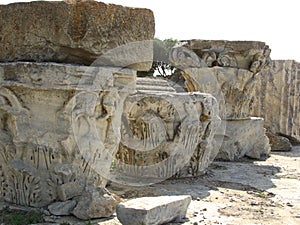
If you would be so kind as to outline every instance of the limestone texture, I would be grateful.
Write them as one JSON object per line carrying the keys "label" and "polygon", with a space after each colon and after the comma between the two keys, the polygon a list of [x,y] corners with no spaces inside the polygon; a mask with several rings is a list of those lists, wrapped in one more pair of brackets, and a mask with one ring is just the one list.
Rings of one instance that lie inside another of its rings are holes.
{"label": "limestone texture", "polygon": [[255,159],[262,159],[269,155],[271,148],[270,150],[269,140],[265,133],[264,122],[262,118],[252,117],[248,119],[243,119],[225,120],[226,128],[225,135],[219,140],[222,141],[221,147],[216,159],[222,160],[231,161],[237,160],[245,156]]}
{"label": "limestone texture", "polygon": [[189,41],[183,41],[173,48],[170,54],[170,60],[182,70],[181,74],[185,79],[185,86],[189,92],[197,91],[209,93],[215,97],[219,104],[219,110],[222,121],[222,129],[215,134],[216,146],[220,151],[217,158],[227,160],[236,160],[245,156],[253,158],[259,158],[269,154],[269,148],[268,139],[266,136],[262,118],[250,118],[254,115],[252,112],[258,96],[256,90],[261,78],[261,72],[267,70],[270,63],[270,48],[262,42],[217,41],[191,40]]}
{"label": "limestone texture", "polygon": [[17,3],[6,5],[0,5],[0,62],[6,62],[23,61],[46,62],[72,63],[88,65],[94,64],[134,68],[138,70],[147,70],[151,68],[152,62],[152,42],[147,40],[154,39],[154,17],[152,11],[148,9],[131,8],[94,1],[38,1],[26,3]]}
{"label": "limestone texture", "polygon": [[253,73],[247,70],[236,68],[215,67],[211,68],[189,68],[185,70],[182,74],[186,79],[188,91],[200,91],[205,93],[209,93],[216,97],[218,101],[220,109],[220,115],[222,119],[234,119],[247,118],[251,116],[251,110],[253,106],[255,98],[255,87],[259,81]]}
{"label": "limestone texture", "polygon": [[84,193],[77,199],[78,203],[72,212],[72,214],[79,218],[83,220],[87,220],[95,218],[109,217],[112,216],[115,211],[116,206],[118,203],[115,199],[106,189],[102,188],[96,188],[92,187],[92,188],[88,187]]}
{"label": "limestone texture", "polygon": [[189,205],[191,201],[191,196],[187,195],[181,195],[177,196],[168,196],[150,197],[146,197],[134,199],[118,204],[116,209],[118,218],[120,222],[124,225],[138,225],[142,224],[147,225],[154,225],[163,224],[174,221],[180,222],[185,216]]}
{"label": "limestone texture", "polygon": [[[254,73],[257,73],[270,63],[270,50],[268,45],[263,42],[253,41],[237,41],[215,40],[206,40],[194,39],[192,40],[182,41],[178,43],[173,50],[176,50],[171,53],[171,61],[175,62],[175,65],[186,68],[189,67],[225,67],[238,68],[250,71]],[[195,54],[189,54],[190,50]],[[188,60],[185,58],[188,54]],[[183,55],[182,52],[188,53]]]}
{"label": "limestone texture", "polygon": [[143,89],[140,86],[137,92],[127,97],[125,101],[121,127],[121,141],[116,157],[117,160],[116,167],[112,176],[120,182],[127,180],[131,180],[134,184],[146,182],[147,184],[164,180],[173,176],[177,177],[196,176],[203,173],[218,153],[214,151],[213,144],[213,138],[219,125],[220,121],[218,114],[218,105],[214,97],[208,94],[200,93],[179,93],[162,91],[163,87],[158,87],[152,91],[145,91],[146,84],[144,79]]}
{"label": "limestone texture", "polygon": [[271,150],[274,151],[291,151],[292,149],[292,144],[290,142],[288,138],[280,136],[281,135],[274,134],[270,132],[268,132],[266,133],[270,141]]}
{"label": "limestone texture", "polygon": [[272,60],[269,69],[262,71],[257,85],[255,90],[255,94],[257,97],[255,104],[253,104],[252,113],[265,119],[265,125],[268,130],[274,134],[279,133],[289,136],[296,141],[295,142],[300,141],[300,63],[292,60]]}
{"label": "limestone texture", "polygon": [[52,215],[61,216],[71,215],[71,212],[75,207],[77,203],[75,200],[68,200],[70,201],[62,202],[56,202],[49,205],[48,208],[49,211]]}
{"label": "limestone texture", "polygon": [[[109,176],[111,163],[119,145],[119,136],[123,103],[126,97],[135,90],[136,71],[130,69],[94,67],[48,63],[16,62],[18,63],[0,63],[0,146],[1,150],[0,159],[0,171],[1,177],[0,190],[3,200],[20,205],[43,207],[57,200],[65,201],[79,195],[87,185],[104,187]],[[81,185],[73,185],[77,183]]]}

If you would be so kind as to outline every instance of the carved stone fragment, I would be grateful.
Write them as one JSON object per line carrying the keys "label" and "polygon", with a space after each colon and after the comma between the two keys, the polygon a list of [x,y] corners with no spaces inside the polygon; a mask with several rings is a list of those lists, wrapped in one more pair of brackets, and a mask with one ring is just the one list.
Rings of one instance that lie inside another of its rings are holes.
{"label": "carved stone fragment", "polygon": [[[240,42],[218,41],[191,40],[182,42],[180,47],[174,47],[170,55],[170,59],[175,65],[185,59],[178,57],[181,49],[185,48],[186,61],[190,61],[190,55],[197,55],[201,62],[196,66],[191,66],[183,68],[182,75],[186,80],[185,85],[189,92],[199,91],[212,94],[217,100],[219,104],[220,114],[223,129],[221,133],[217,133],[215,137],[217,141],[217,149],[221,146],[218,158],[229,160],[234,160],[246,156],[254,158],[259,158],[269,154],[269,150],[268,139],[265,134],[265,130],[263,126],[263,120],[259,119],[254,120],[250,118],[253,114],[253,109],[258,96],[256,90],[261,78],[260,72],[269,64],[269,57],[270,51],[264,43],[260,42]],[[259,61],[255,70],[251,65]],[[249,134],[249,140],[246,140],[243,135]],[[250,147],[251,144],[256,144],[260,147]]]}
{"label": "carved stone fragment", "polygon": [[143,89],[131,95],[126,99],[122,122],[121,131],[122,139],[116,157],[117,163],[114,171],[115,179],[135,178],[135,182],[153,182],[166,179],[172,176],[194,176],[202,174],[217,154],[218,153],[213,151],[213,137],[219,124],[218,109],[217,103],[211,95],[200,93],[177,93],[158,91],[150,91],[144,92]]}
{"label": "carved stone fragment", "polygon": [[[175,65],[184,65],[188,62],[190,58],[182,59],[182,53],[189,50],[195,53],[199,58],[198,60],[194,57],[194,62],[201,60],[201,65],[198,63],[197,67],[213,67],[217,66],[222,67],[227,67],[238,68],[248,70],[254,73],[257,73],[267,67],[270,61],[270,54],[271,50],[269,48],[264,42],[248,41],[232,41],[220,40],[216,41],[210,40],[198,40],[194,39],[194,40],[183,41],[179,42],[177,46],[173,49],[173,53],[171,53],[171,61],[176,62]],[[177,48],[184,48],[187,50],[181,50],[176,54]],[[196,67],[192,65],[194,64],[189,64],[189,67]],[[179,63],[183,61],[186,63]]]}
{"label": "carved stone fragment", "polygon": [[[92,64],[125,67],[130,67],[139,70],[147,70],[151,68],[152,62],[152,42],[148,41],[154,39],[154,17],[152,11],[148,9],[131,8],[94,1],[69,1],[68,3],[63,1],[36,1],[38,2],[18,3],[6,5],[0,5],[0,26],[1,30],[0,39],[0,62],[26,61],[47,62],[74,63],[88,65]],[[99,59],[97,58],[105,53],[106,57]],[[110,52],[113,49],[117,50]]]}

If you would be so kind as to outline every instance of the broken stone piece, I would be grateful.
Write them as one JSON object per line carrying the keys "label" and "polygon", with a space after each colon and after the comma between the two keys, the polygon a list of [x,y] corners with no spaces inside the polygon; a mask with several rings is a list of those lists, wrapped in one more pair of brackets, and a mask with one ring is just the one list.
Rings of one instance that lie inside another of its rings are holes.
{"label": "broken stone piece", "polygon": [[78,199],[77,198],[78,203],[77,205],[72,212],[73,215],[80,219],[86,220],[96,218],[108,217],[112,216],[115,211],[115,207],[118,203],[115,199],[106,189],[102,188],[97,188],[91,187],[86,189]]}
{"label": "broken stone piece", "polygon": [[161,224],[170,222],[175,220],[179,221],[185,217],[188,207],[191,201],[191,196],[187,195],[183,195],[181,196],[171,196],[149,197],[144,197],[130,200],[126,202],[118,204],[116,209],[117,213],[117,217],[123,225],[138,225],[142,224],[146,225]]}
{"label": "broken stone piece", "polygon": [[77,196],[78,196],[83,192],[84,188],[85,187],[84,182],[78,182],[74,181],[76,182],[69,182],[58,186],[57,189],[58,196],[61,201],[65,201]]}
{"label": "broken stone piece", "polygon": [[71,201],[59,202],[55,202],[48,206],[48,210],[49,210],[51,214],[58,216],[70,215],[72,210],[74,209],[77,203],[75,200],[69,200]]}
{"label": "broken stone piece", "polygon": [[269,138],[265,135],[264,121],[262,118],[252,117],[248,119],[242,119],[226,120],[226,130],[223,139],[217,141],[223,141],[219,152],[216,158],[217,159],[233,161],[241,158],[245,156],[256,159],[260,159],[267,156],[270,152]]}
{"label": "broken stone piece", "polygon": [[270,141],[271,150],[274,151],[290,151],[292,150],[292,146],[289,140],[289,139],[286,138],[278,135],[276,135],[270,132],[268,132],[266,133]]}
{"label": "broken stone piece", "polygon": [[[0,39],[0,62],[27,61],[44,62],[74,63],[79,64],[90,65],[100,56],[113,49],[117,49],[117,52],[109,53],[111,58],[113,55],[113,63],[104,59],[104,64],[109,64],[109,66],[130,67],[139,70],[149,70],[152,65],[153,46],[151,42],[145,41],[154,39],[154,19],[153,12],[148,9],[143,9],[126,7],[94,1],[73,1],[68,3],[63,1],[37,1],[39,2],[18,3],[6,5],[0,5],[0,26],[1,30]],[[136,42],[143,42],[140,44],[133,44]],[[124,50],[122,46],[126,46]],[[102,63],[98,61],[97,64]]]}

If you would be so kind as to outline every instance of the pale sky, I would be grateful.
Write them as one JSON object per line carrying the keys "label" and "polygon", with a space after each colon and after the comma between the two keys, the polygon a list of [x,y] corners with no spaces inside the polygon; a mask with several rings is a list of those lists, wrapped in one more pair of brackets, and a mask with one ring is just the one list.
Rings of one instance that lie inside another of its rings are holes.
{"label": "pale sky", "polygon": [[[300,0],[199,0],[185,0],[181,1],[161,0],[101,0],[103,2],[135,7],[149,8],[154,12],[156,27],[156,32],[155,36],[161,39],[169,38],[173,38],[181,40],[192,39],[231,40],[249,40],[262,41],[269,45],[272,50],[271,59],[294,59],[300,62]],[[24,2],[29,0],[0,0],[0,4],[6,4],[12,2]]]}

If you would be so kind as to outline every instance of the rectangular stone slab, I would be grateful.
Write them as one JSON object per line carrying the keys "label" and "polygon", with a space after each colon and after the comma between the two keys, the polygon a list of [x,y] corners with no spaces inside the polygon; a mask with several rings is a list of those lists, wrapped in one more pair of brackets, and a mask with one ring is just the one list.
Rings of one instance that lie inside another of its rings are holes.
{"label": "rectangular stone slab", "polygon": [[[37,1],[39,2],[19,3],[4,5],[0,5],[0,61],[4,62],[23,61],[46,62],[75,63],[89,65],[93,63],[98,57],[111,50],[117,48],[117,52],[109,53],[109,57],[114,59],[106,59],[102,64],[107,64],[111,66],[129,67],[139,70],[147,70],[151,68],[152,62],[152,43],[145,40],[152,40],[154,37],[154,19],[153,12],[148,9],[133,8],[93,1],[76,1],[69,3],[62,1],[46,2],[48,1]],[[123,61],[114,56],[120,55],[127,60]],[[97,65],[102,63],[97,60]],[[122,50],[124,46],[126,50]],[[121,46],[121,50],[117,47]]]}
{"label": "rectangular stone slab", "polygon": [[183,195],[181,196],[171,196],[149,197],[144,197],[130,200],[126,202],[118,204],[116,209],[118,218],[120,222],[124,225],[138,225],[142,224],[147,225],[161,224],[184,218],[186,214],[187,208],[191,201],[191,196],[187,195]]}

